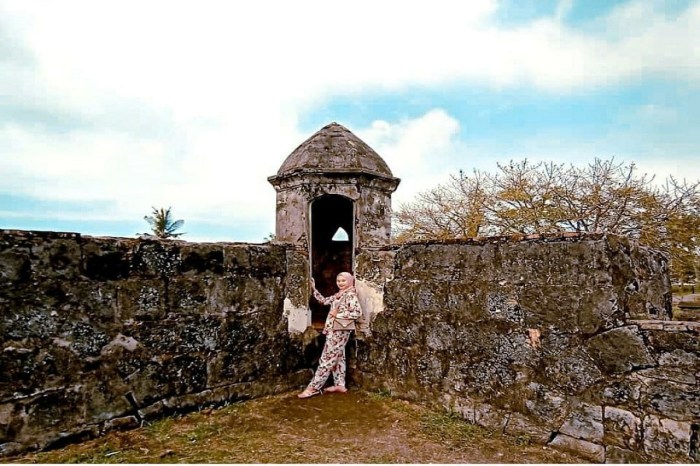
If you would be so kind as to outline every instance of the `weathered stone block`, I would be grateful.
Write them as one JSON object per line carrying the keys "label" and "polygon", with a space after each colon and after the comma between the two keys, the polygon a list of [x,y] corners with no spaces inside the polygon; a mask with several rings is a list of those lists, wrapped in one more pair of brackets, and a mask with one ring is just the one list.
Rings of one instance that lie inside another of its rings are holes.
{"label": "weathered stone block", "polygon": [[445,311],[450,313],[454,321],[476,322],[489,320],[487,294],[475,288],[472,284],[462,282],[450,284],[446,298]]}
{"label": "weathered stone block", "polygon": [[681,349],[676,349],[671,352],[662,353],[659,358],[659,364],[662,366],[678,366],[692,370],[695,369],[700,369],[700,354],[685,351]]}
{"label": "weathered stone block", "polygon": [[251,265],[249,250],[246,244],[228,244],[224,246],[223,251],[224,255],[223,266],[226,273],[231,273],[236,274],[244,271],[250,269]]}
{"label": "weathered stone block", "polygon": [[553,391],[547,386],[534,383],[530,383],[527,392],[520,394],[524,399],[524,405],[529,415],[537,419],[551,431],[555,431],[562,424],[569,413],[570,409],[570,405],[564,397],[558,395],[557,392]]}
{"label": "weathered stone block", "polygon": [[[572,395],[579,394],[602,379],[604,376],[588,355],[575,348],[560,348],[560,352],[547,356],[544,371],[547,383],[558,391]],[[543,349],[547,344],[546,348],[549,353],[556,350],[550,346],[548,339],[543,342]]]}
{"label": "weathered stone block", "polygon": [[[18,403],[10,402],[0,404],[0,444],[4,443],[6,440],[16,438],[23,428],[26,416],[22,405]],[[2,448],[0,446],[0,453],[2,452]]]}
{"label": "weathered stone block", "polygon": [[61,326],[57,335],[61,339],[69,343],[69,349],[82,358],[95,357],[99,355],[102,349],[111,339],[109,335],[95,328],[85,321],[68,321]]}
{"label": "weathered stone block", "polygon": [[386,280],[393,278],[395,253],[394,251],[376,251],[364,250],[355,255],[355,275],[357,279],[364,280],[374,284],[383,285]]}
{"label": "weathered stone block", "polygon": [[153,362],[145,363],[144,367],[138,369],[130,374],[124,380],[137,405],[141,408],[150,406],[168,396],[171,396],[175,391],[173,380],[163,376],[161,361],[155,361]]}
{"label": "weathered stone block", "polygon": [[258,278],[241,275],[227,277],[226,287],[221,297],[224,305],[229,307],[229,312],[233,312],[237,315],[247,315],[251,316],[262,311],[267,311],[271,308],[277,309],[278,305],[282,298],[281,280],[275,277],[268,277]]}
{"label": "weathered stone block", "polygon": [[0,285],[10,287],[18,286],[30,282],[32,274],[31,264],[29,252],[8,250],[0,253]]}
{"label": "weathered stone block", "polygon": [[[5,443],[0,443],[0,456],[6,456],[15,455],[20,453],[27,449],[28,445],[17,442],[7,442]],[[37,444],[32,444],[29,446],[33,447]]]}
{"label": "weathered stone block", "polygon": [[126,384],[118,378],[112,369],[108,367],[101,367],[93,376],[87,377],[83,377],[84,388],[86,395],[86,403],[83,409],[85,417],[88,423],[93,424],[126,415],[133,409],[125,396],[129,390]]}
{"label": "weathered stone block", "polygon": [[63,320],[57,311],[47,310],[42,307],[29,305],[18,304],[11,309],[5,308],[0,316],[0,328],[3,332],[4,338],[8,340],[21,340],[27,338],[47,339],[56,335],[59,327]]}
{"label": "weathered stone block", "polygon": [[681,422],[663,418],[652,415],[647,415],[643,421],[644,437],[644,450],[652,459],[663,462],[670,461],[676,461],[685,462],[691,459],[689,456],[691,429],[691,423],[687,422]]}
{"label": "weathered stone block", "polygon": [[426,343],[429,348],[436,351],[449,350],[454,347],[454,343],[456,338],[456,332],[452,326],[445,322],[433,322],[426,330]]}
{"label": "weathered stone block", "polygon": [[628,450],[637,450],[641,448],[642,434],[641,423],[641,419],[629,411],[613,407],[607,406],[604,410],[604,418],[603,422],[605,429],[604,444],[616,446]]}
{"label": "weathered stone block", "polygon": [[131,326],[125,334],[134,339],[154,354],[173,355],[193,351],[198,352],[212,350],[217,346],[219,337],[218,333],[221,323],[220,319],[214,316],[209,317],[201,316],[183,316],[176,319],[166,319],[155,322],[138,322]]}
{"label": "weathered stone block", "polygon": [[220,244],[199,244],[193,245],[187,244],[183,244],[180,250],[181,261],[180,272],[183,274],[200,276],[209,274],[217,276],[224,274],[224,247]]}
{"label": "weathered stone block", "polygon": [[497,408],[487,403],[481,402],[475,402],[471,408],[471,413],[469,413],[467,419],[471,418],[475,424],[491,429],[499,431],[503,431],[504,428],[508,419],[508,412]]}
{"label": "weathered stone block", "polygon": [[532,285],[528,284],[523,287],[518,298],[520,304],[524,310],[525,324],[531,328],[541,328],[554,327],[561,332],[592,334],[606,328],[610,328],[622,322],[623,314],[617,304],[614,289],[609,286],[601,287],[559,285],[561,284]]}
{"label": "weathered stone block", "polygon": [[624,313],[619,304],[620,298],[612,287],[608,285],[589,289],[582,293],[579,303],[577,319],[578,326],[581,332],[587,334],[593,334],[605,329],[609,329],[624,324]]}
{"label": "weathered stone block", "polygon": [[437,354],[427,353],[420,357],[416,362],[416,376],[420,383],[426,387],[435,387],[441,383],[443,372],[443,366],[442,362]]}
{"label": "weathered stone block", "polygon": [[250,261],[250,271],[256,276],[283,276],[286,272],[286,252],[283,247],[276,245],[267,245],[263,246],[253,245],[248,245]]}
{"label": "weathered stone block", "polygon": [[195,280],[188,277],[176,277],[168,282],[168,293],[167,298],[169,302],[167,308],[169,313],[180,315],[184,314],[195,315],[203,315],[210,309],[208,299],[210,280],[199,277]]}
{"label": "weathered stone block", "polygon": [[115,241],[97,240],[87,241],[82,246],[81,268],[86,277],[92,280],[102,281],[126,279],[130,274],[132,269],[132,254],[133,242],[113,240]]}
{"label": "weathered stone block", "polygon": [[100,329],[105,330],[120,321],[118,302],[119,281],[100,282],[83,279],[79,281],[63,282],[62,286],[67,296],[66,305],[61,307],[61,314],[71,315],[89,320],[91,324]]}
{"label": "weathered stone block", "polygon": [[562,434],[558,434],[548,445],[552,447],[571,452],[581,456],[594,462],[602,463],[605,459],[605,446],[584,440],[575,438]]}
{"label": "weathered stone block", "polygon": [[669,353],[678,350],[700,357],[700,335],[695,332],[677,332],[658,330],[660,331],[650,330],[644,332],[653,348],[660,352]]}
{"label": "weathered stone block", "polygon": [[139,321],[156,321],[164,318],[166,314],[166,294],[164,280],[156,279],[131,279],[120,282],[117,292],[118,314],[122,322],[132,319]]}
{"label": "weathered stone block", "polygon": [[524,312],[517,301],[514,296],[508,294],[495,292],[497,293],[490,293],[486,299],[486,308],[488,315],[491,319],[497,319],[519,324],[524,323]]}
{"label": "weathered stone block", "polygon": [[613,446],[607,446],[605,449],[605,463],[616,464],[633,464],[648,463],[648,458],[643,453]]}
{"label": "weathered stone block", "polygon": [[664,366],[641,370],[634,374],[644,380],[651,382],[652,379],[661,380],[665,380],[675,382],[681,384],[687,384],[692,385],[696,384],[697,380],[696,376],[691,371],[688,367],[675,367],[666,365]]}
{"label": "weathered stone block", "polygon": [[123,430],[135,428],[140,426],[140,422],[138,420],[136,416],[131,415],[108,420],[110,421],[105,422],[102,428],[102,433],[106,433],[115,430]]}
{"label": "weathered stone block", "polygon": [[679,421],[691,421],[700,419],[700,392],[697,385],[680,384],[669,380],[652,379],[651,383],[645,385],[642,390],[641,403],[646,408],[648,412],[653,412],[664,418],[670,418]]}
{"label": "weathered stone block", "polygon": [[559,429],[560,432],[574,438],[581,439],[596,443],[602,443],[604,431],[603,427],[602,410],[600,406],[583,405],[583,403],[574,410],[570,416]]}
{"label": "weathered stone block", "polygon": [[131,267],[134,273],[141,277],[148,278],[170,278],[179,273],[182,262],[181,252],[180,249],[183,243],[174,241],[161,241],[148,239],[150,240],[140,240],[136,246],[131,263]]}
{"label": "weathered stone block", "polygon": [[75,426],[84,425],[87,421],[82,408],[86,405],[86,394],[82,385],[75,385],[64,389],[59,389],[45,392],[33,398],[22,400],[26,414],[22,428],[15,438],[23,442],[34,442],[42,446],[47,444],[52,439],[57,438],[59,433]]}
{"label": "weathered stone block", "polygon": [[[637,378],[626,378],[619,380],[601,382],[605,385],[602,389],[602,396],[596,398],[602,404],[614,406],[635,407],[639,405],[639,401],[641,396],[642,384]],[[600,393],[600,387],[592,387],[591,392]]]}
{"label": "weathered stone block", "polygon": [[22,397],[49,389],[54,389],[71,383],[80,372],[85,361],[74,351],[70,351],[70,343],[59,339],[55,338],[42,346],[31,340],[17,343],[16,346],[8,344],[0,354],[0,365],[3,369],[4,376],[0,381],[0,398],[5,399]]}
{"label": "weathered stone block", "polygon": [[531,419],[517,412],[515,413],[510,413],[507,418],[507,422],[504,429],[504,433],[515,436],[521,435],[526,437],[537,444],[544,444],[548,442],[552,432],[547,428],[543,426],[540,419]]}
{"label": "weathered stone block", "polygon": [[601,370],[607,374],[620,374],[639,368],[650,367],[656,363],[646,346],[641,336],[635,327],[623,327],[604,332],[589,339],[584,346],[586,353],[590,355]]}
{"label": "weathered stone block", "polygon": [[51,278],[74,279],[81,275],[80,258],[81,260],[81,246],[79,238],[59,238],[50,240],[42,239],[34,241],[31,251],[33,260],[33,268],[41,278]]}

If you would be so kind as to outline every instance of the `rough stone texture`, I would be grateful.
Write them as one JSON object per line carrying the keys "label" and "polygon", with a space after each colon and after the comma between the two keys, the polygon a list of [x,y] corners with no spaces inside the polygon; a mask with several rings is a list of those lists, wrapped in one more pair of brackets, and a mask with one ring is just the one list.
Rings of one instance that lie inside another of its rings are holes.
{"label": "rough stone texture", "polygon": [[696,461],[700,398],[698,325],[664,320],[670,318],[670,289],[665,256],[622,238],[601,235],[542,236],[520,241],[501,237],[471,240],[416,243],[394,248],[394,266],[384,290],[384,311],[374,318],[372,338],[358,348],[356,367],[365,386],[387,389],[399,396],[441,404],[473,422],[512,433],[521,433],[555,447],[573,450],[594,461]]}
{"label": "rough stone texture", "polygon": [[609,446],[605,448],[605,463],[620,464],[636,464],[648,462],[644,455],[632,450],[628,450],[613,446]]}
{"label": "rough stone texture", "polygon": [[607,331],[588,339],[585,346],[585,350],[606,375],[613,375],[626,373],[636,369],[654,366],[655,362],[649,353],[640,334],[636,330],[629,327],[623,327]]}
{"label": "rough stone texture", "polygon": [[639,449],[642,441],[641,435],[642,435],[641,419],[633,414],[632,412],[610,406],[606,406],[604,409],[605,442],[606,445],[612,445],[629,450],[634,451]]}
{"label": "rough stone texture", "polygon": [[605,450],[602,445],[571,437],[563,434],[558,434],[549,444],[550,446],[575,453],[591,461],[601,463],[605,461]]}
{"label": "rough stone texture", "polygon": [[369,173],[389,177],[393,176],[391,171],[383,159],[368,145],[343,126],[334,122],[325,126],[302,143],[287,157],[278,171],[277,176],[300,172],[318,172],[327,173],[336,171]]}
{"label": "rough stone texture", "polygon": [[283,302],[288,282],[287,250],[281,246],[224,243],[210,244],[116,238],[93,238],[67,233],[1,231],[0,236],[0,452],[7,454],[29,448],[41,448],[56,442],[89,437],[116,428],[134,427],[146,418],[213,403],[288,389],[302,382],[295,374],[303,370],[302,346],[290,339],[283,313]]}
{"label": "rough stone texture", "polygon": [[[541,236],[521,241],[503,237],[357,249],[357,277],[372,324],[372,337],[352,340],[348,346],[350,382],[450,408],[472,422],[580,453],[591,460],[611,462],[697,462],[700,425],[700,323],[669,321],[670,291],[664,256],[616,237],[567,235],[562,237]],[[78,440],[180,410],[283,390],[306,383],[322,342],[308,324],[308,252],[298,245],[194,244],[178,241],[147,241],[118,238],[89,238],[74,234],[3,232],[0,236],[0,368],[0,428],[3,455],[62,441]]]}
{"label": "rough stone texture", "polygon": [[690,440],[692,429],[692,424],[685,422],[680,422],[669,419],[665,419],[650,415],[644,419],[644,452],[656,459],[668,461],[687,459],[676,453],[683,451],[688,452],[690,448]]}
{"label": "rough stone texture", "polygon": [[599,406],[594,406],[581,404],[572,414],[560,428],[559,431],[568,436],[593,442],[602,443],[603,437],[602,408]]}

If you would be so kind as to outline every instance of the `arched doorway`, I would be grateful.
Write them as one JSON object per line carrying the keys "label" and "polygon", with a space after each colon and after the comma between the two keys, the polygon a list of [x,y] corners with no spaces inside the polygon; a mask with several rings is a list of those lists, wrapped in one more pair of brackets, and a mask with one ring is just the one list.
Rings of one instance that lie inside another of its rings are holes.
{"label": "arched doorway", "polygon": [[[311,273],[315,280],[317,289],[325,296],[329,296],[337,291],[335,280],[338,273],[345,271],[352,272],[353,268],[354,230],[354,210],[353,201],[346,197],[338,195],[324,195],[312,201],[310,218],[311,226]],[[312,323],[315,328],[322,328],[330,308],[319,303],[312,297],[309,304],[312,314]]]}

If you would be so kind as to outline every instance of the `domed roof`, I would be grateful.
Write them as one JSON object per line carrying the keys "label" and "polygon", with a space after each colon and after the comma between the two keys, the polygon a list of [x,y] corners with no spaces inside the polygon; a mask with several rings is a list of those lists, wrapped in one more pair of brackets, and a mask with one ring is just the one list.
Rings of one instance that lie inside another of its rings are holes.
{"label": "domed roof", "polygon": [[365,173],[384,178],[394,178],[391,171],[386,163],[372,148],[346,128],[334,122],[327,125],[314,134],[296,148],[284,161],[277,173],[277,177],[298,173]]}

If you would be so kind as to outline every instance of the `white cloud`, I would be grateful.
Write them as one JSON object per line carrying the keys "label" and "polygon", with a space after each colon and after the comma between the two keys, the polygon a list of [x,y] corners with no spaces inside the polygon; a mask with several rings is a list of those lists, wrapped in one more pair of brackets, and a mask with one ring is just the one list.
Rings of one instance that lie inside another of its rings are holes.
{"label": "white cloud", "polygon": [[416,192],[428,189],[446,180],[450,173],[455,171],[453,158],[462,152],[457,138],[460,126],[458,121],[441,109],[434,109],[414,119],[407,119],[394,123],[380,120],[374,121],[369,128],[354,131],[357,135],[371,146],[387,163],[395,176],[403,179],[393,198],[396,204],[412,200]]}
{"label": "white cloud", "polygon": [[[12,34],[11,46],[0,46],[0,95],[23,111],[41,113],[44,123],[0,120],[0,190],[51,199],[114,201],[114,217],[135,218],[155,205],[176,205],[178,216],[232,222],[274,214],[274,191],[266,181],[295,147],[309,135],[299,133],[297,118],[317,103],[335,94],[467,82],[498,87],[526,83],[555,93],[615,83],[645,75],[700,81],[700,3],[696,2],[677,15],[664,15],[656,2],[634,1],[597,20],[589,32],[566,25],[572,2],[561,0],[554,16],[516,27],[502,27],[493,19],[499,4],[494,0],[410,2],[378,2],[363,0],[341,5],[322,1],[262,2],[69,1],[0,0],[0,28]],[[373,146],[403,180],[395,199],[402,201],[444,179],[458,154],[469,154],[456,139],[460,123],[438,108],[412,120],[378,121],[369,128],[349,128]]]}

